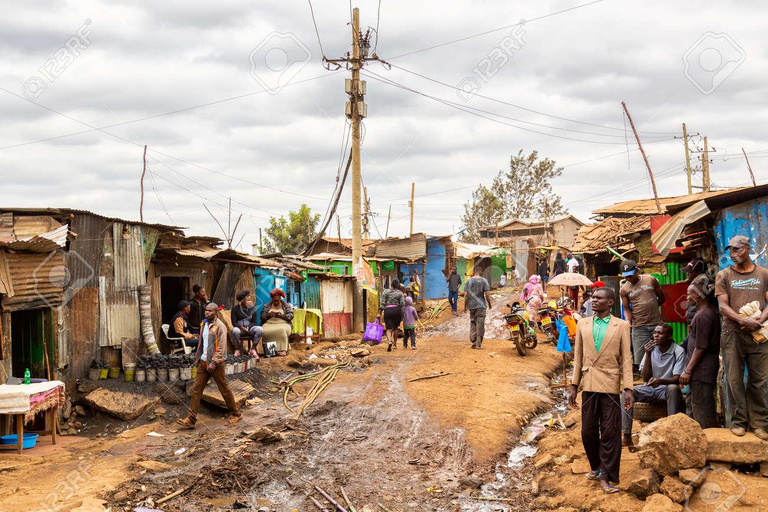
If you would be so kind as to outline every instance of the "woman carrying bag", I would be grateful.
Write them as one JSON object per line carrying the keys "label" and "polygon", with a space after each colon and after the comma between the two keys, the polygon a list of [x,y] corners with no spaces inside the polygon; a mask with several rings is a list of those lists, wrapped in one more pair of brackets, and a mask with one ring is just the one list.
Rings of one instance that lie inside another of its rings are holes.
{"label": "woman carrying bag", "polygon": [[397,279],[393,279],[391,283],[391,287],[382,293],[380,301],[380,315],[385,326],[388,343],[387,351],[391,351],[396,345],[398,334],[398,329],[402,320],[402,309],[405,305],[405,297],[403,293],[400,289],[400,284]]}

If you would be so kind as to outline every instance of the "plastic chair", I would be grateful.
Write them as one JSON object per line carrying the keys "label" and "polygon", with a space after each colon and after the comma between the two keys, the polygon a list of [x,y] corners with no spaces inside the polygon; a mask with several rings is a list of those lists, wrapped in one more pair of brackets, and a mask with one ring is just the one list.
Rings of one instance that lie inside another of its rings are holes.
{"label": "plastic chair", "polygon": [[171,348],[171,354],[184,351],[183,352],[188,355],[191,351],[191,348],[186,344],[183,337],[170,337],[169,334],[170,324],[162,324],[161,328],[167,340],[175,345],[180,345],[174,348]]}

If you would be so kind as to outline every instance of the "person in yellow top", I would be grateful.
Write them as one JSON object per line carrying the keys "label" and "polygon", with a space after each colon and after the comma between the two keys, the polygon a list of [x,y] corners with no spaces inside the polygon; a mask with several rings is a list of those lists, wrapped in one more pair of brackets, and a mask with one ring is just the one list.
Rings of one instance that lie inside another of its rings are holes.
{"label": "person in yellow top", "polygon": [[593,317],[585,318],[578,322],[574,345],[574,371],[569,396],[570,407],[578,408],[577,401],[578,388],[582,386],[582,442],[592,470],[586,475],[589,480],[599,480],[603,491],[608,494],[618,492],[616,485],[619,481],[620,461],[622,441],[621,436],[622,409],[620,394],[624,390],[624,409],[632,409],[634,402],[633,392],[632,353],[629,323],[609,314],[616,300],[614,289],[600,288],[594,292],[592,299]]}

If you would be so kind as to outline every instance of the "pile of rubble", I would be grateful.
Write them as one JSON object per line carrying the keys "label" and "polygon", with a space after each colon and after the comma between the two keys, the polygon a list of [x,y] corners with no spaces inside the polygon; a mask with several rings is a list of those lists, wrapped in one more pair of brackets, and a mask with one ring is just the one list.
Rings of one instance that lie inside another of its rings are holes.
{"label": "pile of rubble", "polygon": [[683,414],[677,414],[657,421],[642,429],[639,434],[638,453],[641,468],[629,484],[628,490],[645,501],[644,512],[670,511],[682,511],[684,506],[694,510],[697,503],[727,502],[725,510],[743,498],[746,489],[737,472],[731,470],[732,466],[738,466],[740,470],[768,477],[768,444],[750,433],[742,437],[735,436],[727,429],[717,428],[702,430],[696,421]]}

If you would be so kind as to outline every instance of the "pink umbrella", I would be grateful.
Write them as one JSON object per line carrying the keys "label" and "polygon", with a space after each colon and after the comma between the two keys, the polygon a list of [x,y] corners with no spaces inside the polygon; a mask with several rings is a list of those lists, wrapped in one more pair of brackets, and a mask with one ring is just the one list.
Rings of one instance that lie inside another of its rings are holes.
{"label": "pink umbrella", "polygon": [[551,279],[548,284],[556,286],[589,286],[593,284],[592,281],[582,274],[576,273],[570,273],[566,272],[558,275]]}

